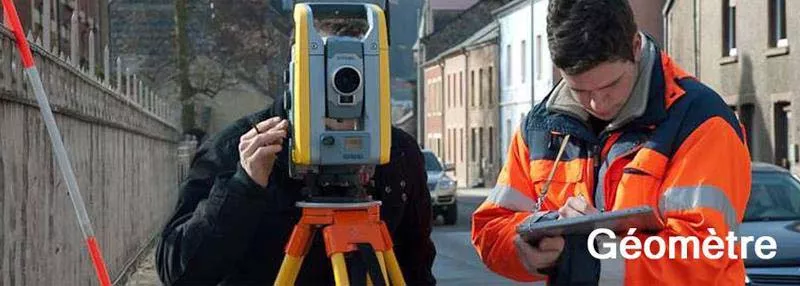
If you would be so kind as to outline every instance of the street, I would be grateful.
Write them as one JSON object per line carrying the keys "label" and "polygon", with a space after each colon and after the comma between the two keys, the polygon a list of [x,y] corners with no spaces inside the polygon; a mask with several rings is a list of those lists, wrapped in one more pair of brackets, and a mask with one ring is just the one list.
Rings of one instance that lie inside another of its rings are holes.
{"label": "street", "polygon": [[[471,215],[488,194],[489,189],[460,189],[458,195],[458,210],[459,216],[456,225],[452,226],[443,225],[441,218],[435,223],[432,238],[437,250],[437,254],[434,266],[434,274],[439,285],[546,285],[542,282],[536,283],[516,283],[493,273],[483,265],[470,241]],[[622,277],[621,264],[617,261],[603,261],[602,265],[600,285],[622,285]]]}
{"label": "street", "polygon": [[470,241],[471,215],[484,199],[488,193],[489,189],[467,189],[458,191],[458,219],[456,225],[450,226],[444,225],[441,218],[435,223],[432,238],[436,247],[437,255],[434,264],[434,274],[439,285],[514,285],[513,281],[511,281],[491,272],[480,260]]}

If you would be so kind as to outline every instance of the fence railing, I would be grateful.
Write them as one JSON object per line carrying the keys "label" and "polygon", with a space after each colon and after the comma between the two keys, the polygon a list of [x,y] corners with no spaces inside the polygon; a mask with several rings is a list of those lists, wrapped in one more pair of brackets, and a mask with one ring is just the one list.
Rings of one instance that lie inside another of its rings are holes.
{"label": "fence railing", "polygon": [[[38,43],[32,45],[34,56],[83,195],[112,279],[119,277],[160,229],[174,207],[179,183],[186,172],[196,142],[181,142],[178,127],[177,105],[151,92],[131,76],[118,74],[115,84],[96,76],[87,69],[81,69],[67,57],[44,49]],[[8,30],[0,25],[0,234],[0,285],[95,285],[96,281],[59,169],[54,160],[48,136],[30,86],[25,79],[13,37]]]}

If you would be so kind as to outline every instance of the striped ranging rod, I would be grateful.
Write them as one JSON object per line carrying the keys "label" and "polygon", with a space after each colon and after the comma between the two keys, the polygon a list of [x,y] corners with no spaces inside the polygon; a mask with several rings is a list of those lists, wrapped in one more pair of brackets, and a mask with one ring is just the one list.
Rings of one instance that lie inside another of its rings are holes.
{"label": "striped ranging rod", "polygon": [[11,26],[12,31],[16,39],[17,46],[22,57],[24,71],[32,87],[50,138],[57,162],[64,178],[67,183],[68,193],[72,203],[98,279],[101,286],[110,286],[111,282],[98,244],[89,218],[72,168],[46,94],[39,74],[34,62],[28,42],[24,34],[16,9],[12,0],[2,0],[6,19]]}

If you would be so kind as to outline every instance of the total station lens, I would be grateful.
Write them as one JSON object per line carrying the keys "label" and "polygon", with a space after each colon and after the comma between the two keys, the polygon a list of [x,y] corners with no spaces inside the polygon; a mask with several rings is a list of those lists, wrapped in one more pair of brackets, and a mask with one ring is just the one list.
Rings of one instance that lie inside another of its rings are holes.
{"label": "total station lens", "polygon": [[354,68],[348,67],[344,67],[338,70],[337,70],[334,76],[334,87],[339,93],[346,94],[351,94],[355,92],[359,87],[361,83],[361,79],[360,75]]}

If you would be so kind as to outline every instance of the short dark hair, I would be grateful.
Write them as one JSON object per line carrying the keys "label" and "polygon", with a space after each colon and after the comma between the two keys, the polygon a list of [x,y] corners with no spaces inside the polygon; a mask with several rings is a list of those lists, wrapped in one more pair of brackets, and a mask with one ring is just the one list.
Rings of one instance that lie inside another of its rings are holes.
{"label": "short dark hair", "polygon": [[322,36],[346,36],[359,38],[366,34],[369,26],[365,19],[355,18],[325,18],[327,19],[315,20],[315,27]]}
{"label": "short dark hair", "polygon": [[635,48],[631,41],[638,31],[632,10],[627,0],[551,0],[548,7],[547,26],[548,42],[553,63],[567,74],[572,75],[581,73],[593,68],[606,61],[624,60],[633,61]]}
{"label": "short dark hair", "polygon": [[[367,32],[369,28],[369,25],[367,21],[363,19],[356,19],[350,18],[346,19],[338,18],[324,18],[322,19],[315,19],[314,24],[315,28],[320,35],[324,37],[333,36],[345,36],[359,38],[363,37]],[[290,36],[290,43],[295,43],[295,31],[293,26]]]}

